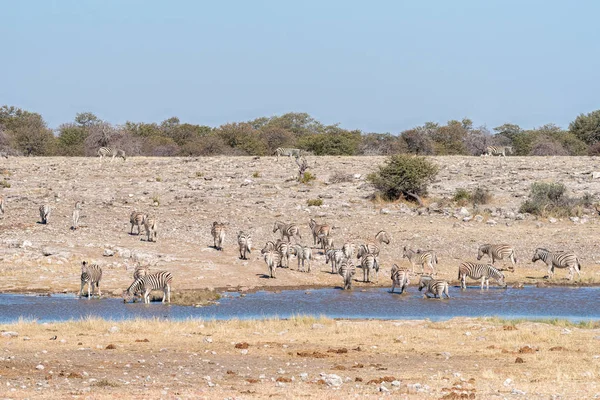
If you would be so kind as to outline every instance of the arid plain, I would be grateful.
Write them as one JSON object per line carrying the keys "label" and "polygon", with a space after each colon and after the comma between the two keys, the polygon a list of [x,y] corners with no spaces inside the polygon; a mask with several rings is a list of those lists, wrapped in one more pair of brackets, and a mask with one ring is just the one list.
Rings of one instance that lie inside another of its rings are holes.
{"label": "arid plain", "polygon": [[[581,259],[583,276],[574,285],[600,283],[599,252],[595,242],[600,232],[600,220],[594,208],[582,209],[578,218],[547,219],[517,213],[534,181],[551,181],[565,183],[570,196],[600,195],[600,159],[587,157],[431,157],[441,168],[423,208],[404,202],[385,203],[372,200],[373,188],[365,178],[386,160],[382,157],[308,157],[309,170],[317,179],[305,185],[296,181],[297,169],[293,159],[268,157],[138,158],[100,162],[98,158],[4,158],[0,164],[7,210],[0,218],[0,292],[76,293],[79,289],[80,262],[85,259],[102,264],[104,273],[101,285],[104,295],[119,295],[131,282],[131,275],[137,262],[174,273],[173,292],[194,289],[235,290],[277,289],[297,287],[337,287],[342,283],[315,248],[312,274],[298,272],[293,258],[290,269],[279,269],[276,279],[266,279],[267,268],[259,253],[265,242],[279,237],[272,232],[275,220],[300,224],[303,244],[313,244],[308,225],[309,218],[331,224],[334,244],[369,242],[381,228],[391,233],[391,244],[382,246],[378,286],[390,286],[389,273],[392,264],[409,265],[402,257],[403,247],[437,250],[439,275],[455,284],[460,260],[474,260],[480,243],[509,243],[516,248],[518,263],[514,273],[506,272],[509,284],[566,284],[566,271],[558,269],[554,280],[545,280],[547,266],[530,262],[535,247],[575,251]],[[11,398],[77,396],[94,398],[117,397],[124,393],[141,398],[175,397],[238,398],[280,397],[347,398],[356,394],[377,397],[390,393],[413,398],[500,398],[521,395],[527,398],[593,398],[598,392],[600,330],[593,326],[579,327],[523,322],[514,326],[505,322],[456,319],[447,322],[341,321],[302,319],[287,321],[223,322],[78,322],[46,325],[27,323],[0,326],[1,330],[19,332],[1,338],[4,354],[0,360],[0,392]],[[130,233],[129,215],[133,209],[154,214],[160,221],[156,244]],[[491,190],[492,203],[463,209],[449,202],[457,188],[473,189],[478,186]],[[239,230],[252,232],[254,248],[248,261],[239,260],[236,239]],[[229,223],[223,252],[212,249],[211,222]],[[83,200],[79,230],[69,230],[74,202]],[[48,225],[39,224],[38,207],[47,202],[53,209]],[[352,175],[348,182],[331,182],[338,171]],[[355,290],[375,284],[360,282],[363,273],[356,273]],[[331,373],[340,376],[343,383],[329,382]],[[322,206],[307,206],[312,199],[322,199]]]}

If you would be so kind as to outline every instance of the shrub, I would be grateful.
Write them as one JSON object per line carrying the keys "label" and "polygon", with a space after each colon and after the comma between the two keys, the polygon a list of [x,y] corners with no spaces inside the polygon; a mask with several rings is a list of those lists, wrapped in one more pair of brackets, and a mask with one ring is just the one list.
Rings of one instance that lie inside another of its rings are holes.
{"label": "shrub", "polygon": [[300,180],[300,182],[305,184],[311,181],[316,180],[316,176],[312,174],[308,171],[305,171],[302,176]]}
{"label": "shrub", "polygon": [[560,183],[554,183],[536,182],[531,185],[529,197],[521,206],[519,211],[523,213],[528,213],[540,216],[552,215],[561,216],[566,216],[571,214],[573,209],[577,204],[577,200],[572,199],[565,195],[566,187]]}
{"label": "shrub", "polygon": [[0,187],[5,188],[10,188],[11,186],[11,184],[5,179],[1,181],[0,182]]}
{"label": "shrub", "polygon": [[307,202],[308,206],[321,206],[323,204],[323,200],[321,199],[308,199]]}
{"label": "shrub", "polygon": [[470,203],[474,204],[472,206],[478,205],[487,204],[491,201],[492,197],[488,190],[480,187],[476,187],[471,193],[467,189],[461,188],[456,189],[453,199],[459,206],[464,206]]}
{"label": "shrub", "polygon": [[459,206],[464,206],[469,203],[472,199],[472,196],[470,192],[466,189],[462,188],[458,188],[455,192],[453,199]]}
{"label": "shrub", "polygon": [[162,182],[162,178],[159,176],[155,178],[156,182]]}
{"label": "shrub", "polygon": [[152,204],[158,206],[160,205],[160,197],[157,195],[156,195],[152,197]]}
{"label": "shrub", "polygon": [[489,190],[479,187],[478,187],[473,191],[472,196],[472,201],[474,205],[477,205],[486,204],[490,203],[493,197]]}
{"label": "shrub", "polygon": [[257,171],[255,171],[252,175],[253,178],[259,178],[261,176],[259,172]]}
{"label": "shrub", "polygon": [[353,181],[353,176],[352,174],[343,172],[338,170],[339,171],[334,171],[332,175],[330,176],[329,181],[331,183],[336,183],[349,182]]}
{"label": "shrub", "polygon": [[410,198],[421,203],[420,196],[427,195],[427,186],[436,177],[439,168],[423,157],[401,154],[389,157],[386,161],[384,165],[380,166],[378,171],[368,175],[367,180],[372,183],[379,192],[382,198],[389,201],[397,200],[401,197]]}
{"label": "shrub", "polygon": [[203,172],[197,171],[196,173],[196,177],[203,177],[204,175],[204,173]]}

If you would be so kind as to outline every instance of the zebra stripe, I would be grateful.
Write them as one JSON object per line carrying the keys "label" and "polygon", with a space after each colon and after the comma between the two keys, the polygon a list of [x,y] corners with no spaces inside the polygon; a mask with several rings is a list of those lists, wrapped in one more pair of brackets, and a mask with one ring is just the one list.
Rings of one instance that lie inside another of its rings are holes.
{"label": "zebra stripe", "polygon": [[[146,266],[137,265],[133,273],[133,279],[134,281],[138,279],[143,276],[145,276],[149,274],[149,268]],[[141,297],[143,296],[143,292],[141,290],[134,293],[133,294],[133,302],[135,302],[137,298],[137,297]]]}
{"label": "zebra stripe", "polygon": [[543,248],[537,248],[532,259],[532,263],[542,259],[547,265],[549,278],[554,275],[554,268],[569,268],[569,280],[572,280],[574,276],[574,271],[577,272],[579,278],[581,278],[581,269],[582,267],[577,256],[572,252],[551,252]]}
{"label": "zebra stripe", "polygon": [[239,231],[237,237],[240,255],[240,259],[247,260],[247,254],[251,253],[252,239],[251,235],[242,231]]}
{"label": "zebra stripe", "polygon": [[507,153],[512,154],[513,150],[511,146],[488,146],[484,154],[486,156],[501,156],[505,157]]}
{"label": "zebra stripe", "polygon": [[[298,265],[298,271],[305,272],[311,272],[312,250],[310,247],[304,247],[300,245],[295,245],[290,247],[290,253],[297,257]],[[307,271],[305,266],[307,265]]]}
{"label": "zebra stripe", "polygon": [[267,265],[270,278],[275,278],[277,265],[280,264],[281,260],[280,261],[281,256],[280,255],[277,251],[273,250],[267,250],[263,249],[263,251],[261,251],[264,255],[264,259]]}
{"label": "zebra stripe", "polygon": [[309,226],[311,230],[313,237],[313,245],[317,245],[317,239],[323,237],[329,237],[330,231],[330,226],[327,224],[318,224],[315,220],[311,218],[309,222]]}
{"label": "zebra stripe", "polygon": [[146,217],[146,214],[134,210],[130,215],[130,223],[131,225],[130,234],[133,235],[133,230],[136,225],[137,227],[138,232],[137,234],[139,237],[141,230],[141,226],[144,225],[144,221]]}
{"label": "zebra stripe", "polygon": [[327,250],[332,249],[334,246],[333,242],[333,238],[332,238],[328,236],[322,235],[318,237],[318,242],[324,252]]}
{"label": "zebra stripe", "polygon": [[408,249],[405,245],[404,250],[403,257],[407,258],[411,264],[412,268],[412,274],[414,271],[415,265],[420,264],[422,268],[422,274],[424,271],[425,265],[428,265],[431,270],[433,275],[437,274],[436,273],[435,267],[438,261],[436,253],[432,250],[423,251],[419,250],[415,251]]}
{"label": "zebra stripe", "polygon": [[371,254],[375,256],[379,256],[380,250],[379,246],[373,243],[369,243],[365,244],[361,244],[358,249],[357,254],[357,259],[359,259],[364,256],[368,254]]}
{"label": "zebra stripe", "polygon": [[125,162],[126,158],[125,153],[123,150],[111,147],[101,147],[98,151],[97,153],[101,160],[105,157],[112,157],[111,162],[116,157],[124,158],[123,159]]}
{"label": "zebra stripe", "polygon": [[375,236],[376,241],[380,244],[385,243],[385,244],[389,244],[391,240],[391,237],[387,231],[381,230]]}
{"label": "zebra stripe", "polygon": [[433,298],[438,298],[442,300],[444,293],[449,300],[450,297],[448,293],[448,282],[430,277],[431,276],[422,276],[420,280],[419,287],[419,291],[425,288],[424,298],[431,298],[430,294],[433,295]]}
{"label": "zebra stripe", "polygon": [[500,244],[496,245],[488,244],[484,244],[479,247],[478,251],[477,260],[481,260],[484,255],[488,255],[491,259],[493,265],[496,260],[502,260],[506,257],[514,264],[518,263],[514,249],[510,246],[506,244]]}
{"label": "zebra stripe", "polygon": [[483,291],[484,284],[489,290],[489,282],[490,278],[494,279],[501,286],[506,286],[504,274],[490,264],[481,264],[469,262],[463,262],[459,267],[458,279],[461,281],[461,289],[466,289],[466,278],[468,277],[475,280],[481,279],[481,288]]}
{"label": "zebra stripe", "polygon": [[352,290],[352,278],[355,274],[355,267],[349,259],[343,259],[340,264],[338,271],[339,275],[343,276],[343,290]]}
{"label": "zebra stripe", "polygon": [[[287,268],[289,268],[289,263],[290,251],[291,245],[287,242],[285,242],[280,239],[279,238],[275,244],[275,251],[279,252],[280,258],[280,262],[279,266]],[[285,261],[285,266],[284,263],[284,259]]]}
{"label": "zebra stripe", "polygon": [[297,243],[297,238],[301,239],[301,237],[298,226],[293,223],[288,224],[278,221],[274,223],[273,234],[280,230],[281,235],[281,239],[287,238],[287,241],[290,242],[292,236],[294,239]]}
{"label": "zebra stripe", "polygon": [[78,229],[78,222],[79,222],[81,206],[81,202],[77,201],[75,205],[74,210],[72,216],[72,224],[71,229],[74,230]]}
{"label": "zebra stripe", "polygon": [[410,283],[409,274],[410,276],[408,269],[399,267],[394,263],[391,272],[391,278],[392,282],[391,293],[393,293],[396,286],[400,286],[400,294],[402,294],[406,288]]}
{"label": "zebra stripe", "polygon": [[147,239],[148,242],[156,242],[157,238],[157,232],[158,224],[156,219],[154,216],[150,216],[146,215],[144,219],[144,226],[146,231]]}
{"label": "zebra stripe", "polygon": [[90,264],[83,260],[81,270],[81,285],[79,295],[80,298],[83,294],[83,289],[86,283],[88,285],[87,289],[87,293],[88,299],[92,297],[94,290],[95,286],[98,290],[98,296],[101,297],[101,291],[99,286],[102,275],[102,269],[96,264]]}
{"label": "zebra stripe", "polygon": [[346,259],[344,252],[342,250],[330,249],[325,252],[326,262],[326,264],[331,263],[332,271],[331,273],[334,274],[338,272],[339,268],[339,267],[344,259]]}
{"label": "zebra stripe", "polygon": [[171,283],[173,278],[171,273],[167,271],[160,271],[155,273],[138,277],[123,294],[124,302],[130,301],[134,297],[135,293],[142,292],[144,299],[144,303],[149,304],[150,302],[150,294],[152,290],[163,290],[163,296],[162,303],[166,302],[170,303]]}
{"label": "zebra stripe", "polygon": [[354,244],[349,242],[347,242],[342,246],[342,250],[346,258],[351,259],[353,255],[354,251]]}
{"label": "zebra stripe", "polygon": [[277,161],[280,155],[281,156],[289,156],[287,157],[295,156],[293,157],[298,158],[302,155],[302,151],[300,149],[288,148],[277,148],[274,153],[277,157]]}
{"label": "zebra stripe", "polygon": [[211,234],[213,238],[214,248],[222,251],[222,246],[225,239],[226,231],[226,223],[219,223],[215,221],[211,227]]}
{"label": "zebra stripe", "polygon": [[48,222],[48,220],[52,210],[50,206],[46,204],[39,206],[39,209],[41,221],[42,224],[47,224]]}
{"label": "zebra stripe", "polygon": [[361,260],[361,267],[363,270],[363,282],[371,282],[370,278],[372,269],[375,273],[375,278],[376,284],[378,281],[378,276],[379,266],[377,258],[372,254],[368,254],[363,256]]}

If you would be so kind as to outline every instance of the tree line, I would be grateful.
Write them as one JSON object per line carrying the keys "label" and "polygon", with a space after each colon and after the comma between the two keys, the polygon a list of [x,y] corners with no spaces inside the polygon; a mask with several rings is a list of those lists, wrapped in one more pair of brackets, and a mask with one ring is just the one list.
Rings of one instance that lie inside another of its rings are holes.
{"label": "tree line", "polygon": [[481,155],[489,145],[512,146],[513,154],[526,156],[567,155],[600,155],[600,110],[577,116],[565,130],[552,123],[533,129],[524,129],[517,125],[508,123],[489,130],[484,126],[475,127],[470,119],[452,120],[443,125],[432,122],[396,134],[386,133],[369,133],[341,128],[339,124],[325,125],[305,113],[289,113],[279,116],[257,118],[251,121],[229,123],[216,127],[183,123],[176,117],[157,123],[132,122],[116,125],[102,120],[91,112],[78,113],[73,121],[62,124],[54,131],[49,128],[40,114],[5,105],[0,108],[0,152],[10,155],[49,156],[95,156],[99,147],[111,146],[123,149],[128,155],[161,156],[270,155],[279,147],[290,147],[302,149],[316,155],[388,155],[406,153],[425,155]]}

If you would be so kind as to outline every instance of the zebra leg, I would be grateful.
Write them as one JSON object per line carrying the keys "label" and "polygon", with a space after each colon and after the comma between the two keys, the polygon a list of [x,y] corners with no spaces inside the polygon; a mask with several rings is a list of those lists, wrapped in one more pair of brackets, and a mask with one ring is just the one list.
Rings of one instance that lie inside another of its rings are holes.
{"label": "zebra leg", "polygon": [[83,289],[85,285],[85,282],[81,282],[80,292],[79,293],[79,297],[82,297],[83,293]]}
{"label": "zebra leg", "polygon": [[396,287],[396,283],[397,282],[393,281],[391,289],[391,293],[394,293],[395,285]]}
{"label": "zebra leg", "polygon": [[96,282],[96,284],[98,291],[98,296],[101,297],[101,290],[99,284],[99,282]]}
{"label": "zebra leg", "polygon": [[167,284],[167,302],[170,303],[171,301],[171,289],[170,284]]}
{"label": "zebra leg", "polygon": [[481,290],[482,290],[484,289],[485,277],[482,277],[481,280]]}
{"label": "zebra leg", "polygon": [[88,292],[88,299],[92,298],[91,297],[90,294],[91,296],[91,289],[90,289],[92,284],[91,281],[91,279],[88,283],[88,288],[87,286]]}
{"label": "zebra leg", "polygon": [[445,285],[444,290],[444,292],[447,298],[450,299],[450,297],[448,293],[448,287],[449,286]]}

